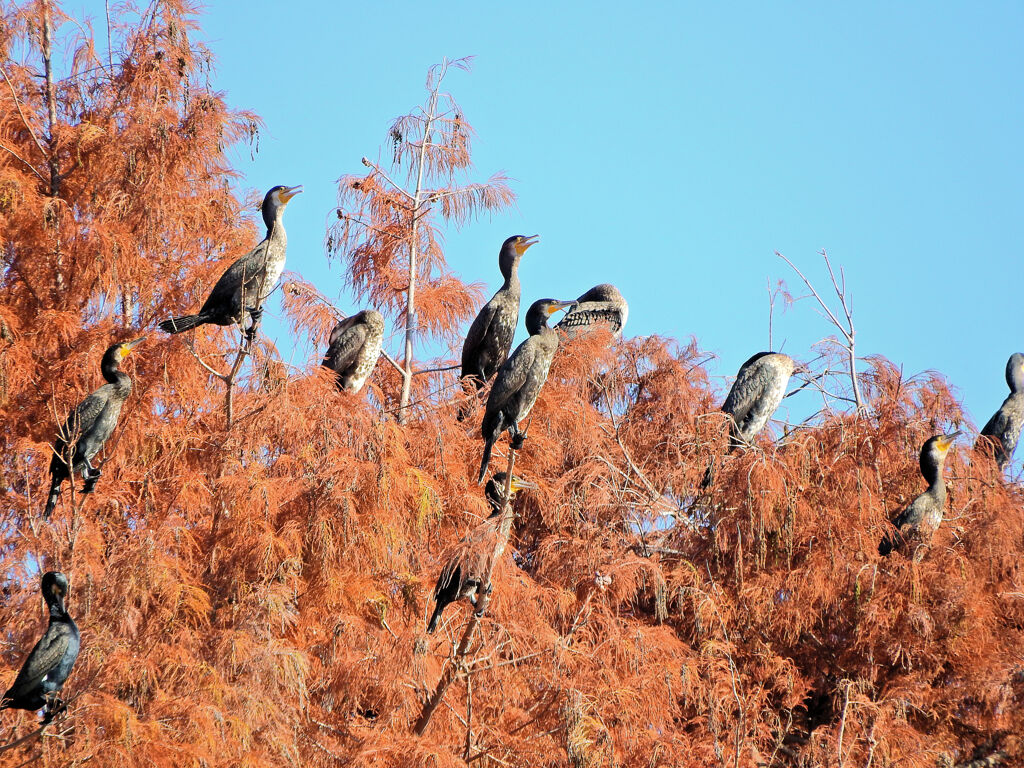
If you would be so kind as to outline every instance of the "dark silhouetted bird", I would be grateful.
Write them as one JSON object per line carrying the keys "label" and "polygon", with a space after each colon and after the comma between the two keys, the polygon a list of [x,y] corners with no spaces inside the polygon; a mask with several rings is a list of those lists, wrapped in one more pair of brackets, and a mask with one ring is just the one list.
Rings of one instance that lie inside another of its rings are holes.
{"label": "dark silhouetted bird", "polygon": [[996,462],[1002,470],[1012,457],[1024,425],[1024,354],[1014,353],[1008,360],[1005,371],[1006,380],[1011,392],[1002,405],[981,430],[981,435],[992,439]]}
{"label": "dark silhouetted bird", "polygon": [[510,430],[512,434],[512,447],[518,450],[526,437],[519,432],[518,422],[528,416],[546,380],[558,343],[558,334],[547,325],[547,318],[559,310],[573,306],[574,302],[542,299],[533,303],[527,313],[525,323],[530,336],[519,345],[498,371],[489,394],[481,428],[485,444],[478,482],[482,483],[487,471],[494,443],[504,430]]}
{"label": "dark silhouetted bird", "polygon": [[300,186],[293,187],[277,186],[267,192],[261,207],[262,216],[267,229],[266,237],[249,252],[233,263],[218,280],[198,314],[170,318],[159,325],[167,333],[179,333],[207,323],[225,326],[243,322],[244,311],[248,311],[255,323],[262,311],[262,304],[273,290],[284,268],[286,259],[287,236],[282,221],[283,214],[289,200],[302,191]]}
{"label": "dark silhouetted bird", "polygon": [[608,328],[616,338],[620,338],[628,317],[628,304],[619,291],[612,284],[600,284],[590,289],[578,298],[575,306],[556,324],[555,328],[565,332],[570,339],[578,333],[588,328],[602,325]]}
{"label": "dark silhouetted bird", "polygon": [[[445,606],[461,598],[469,599],[473,607],[477,607],[482,582],[487,579],[491,569],[491,561],[497,546],[506,474],[500,471],[488,481],[485,491],[485,497],[491,509],[491,514],[464,537],[446,556],[446,563],[438,578],[434,591],[435,607],[427,628],[428,633],[434,633]],[[510,486],[510,495],[514,496],[519,489],[537,487],[513,475]]]}
{"label": "dark silhouetted bird", "polygon": [[110,437],[117,424],[122,407],[132,390],[131,378],[119,369],[120,363],[144,337],[130,342],[111,345],[102,356],[101,369],[104,379],[109,383],[102,386],[84,399],[69,416],[57,435],[50,464],[51,484],[44,515],[47,520],[56,506],[62,483],[76,472],[81,472],[84,482],[83,493],[90,493],[102,472],[90,463]]}
{"label": "dark silhouetted bird", "polygon": [[947,454],[960,431],[936,436],[925,441],[920,454],[920,470],[928,485],[927,490],[914,499],[910,505],[893,519],[892,523],[896,530],[883,538],[879,545],[879,554],[888,555],[895,549],[910,551],[919,544],[927,544],[942,521],[946,499],[946,487],[942,477],[942,468]]}
{"label": "dark silhouetted bird", "polygon": [[74,665],[80,651],[80,637],[78,627],[65,609],[64,601],[68,593],[68,581],[62,573],[50,571],[44,574],[41,581],[41,590],[49,610],[49,623],[45,632],[29,654],[15,680],[0,701],[0,709],[19,709],[33,711],[45,708],[43,723],[49,723],[65,706],[58,696]]}
{"label": "dark silhouetted bird", "polygon": [[340,390],[358,392],[373,371],[381,352],[384,330],[384,321],[380,312],[371,309],[361,311],[339,322],[331,332],[328,349],[322,364],[337,373],[337,385]]}
{"label": "dark silhouetted bird", "polygon": [[473,321],[468,331],[462,350],[461,378],[471,380],[476,388],[480,389],[496,372],[508,357],[518,320],[520,300],[520,285],[518,277],[518,264],[525,251],[538,241],[538,236],[513,235],[504,241],[499,252],[499,268],[504,278],[502,286],[484,306]]}

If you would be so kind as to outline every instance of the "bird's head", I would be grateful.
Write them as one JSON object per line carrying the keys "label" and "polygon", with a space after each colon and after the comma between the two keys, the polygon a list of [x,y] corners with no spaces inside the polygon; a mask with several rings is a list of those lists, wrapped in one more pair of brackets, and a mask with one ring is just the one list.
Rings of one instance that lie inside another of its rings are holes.
{"label": "bird's head", "polygon": [[499,268],[504,277],[508,278],[513,267],[531,246],[540,240],[538,235],[527,236],[521,235],[513,235],[504,241],[499,252]]}
{"label": "bird's head", "polygon": [[261,207],[263,219],[268,229],[272,227],[277,218],[281,216],[290,199],[302,192],[302,185],[290,187],[279,185],[269,190],[266,194]]}
{"label": "bird's head", "polygon": [[56,603],[63,607],[64,601],[68,593],[69,585],[66,576],[62,573],[54,571],[49,571],[42,576],[41,585],[41,589],[44,599],[48,605],[52,605]]}
{"label": "bird's head", "polygon": [[577,305],[577,301],[563,301],[547,298],[538,300],[532,304],[527,312],[525,322],[527,330],[531,335],[536,333],[547,324],[548,319],[555,313],[561,310],[570,310]]}
{"label": "bird's head", "polygon": [[133,348],[145,340],[146,337],[141,337],[129,342],[123,342],[112,345],[105,351],[101,365],[101,370],[117,369],[120,364],[131,352]]}
{"label": "bird's head", "polygon": [[1008,360],[1006,368],[1006,380],[1009,387],[1013,393],[1024,392],[1024,354],[1020,353],[1014,353]]}
{"label": "bird's head", "polygon": [[926,441],[922,447],[920,458],[922,474],[928,476],[928,466],[934,466],[941,467],[950,449],[961,432],[957,431],[950,433],[933,436]]}
{"label": "bird's head", "polygon": [[[485,495],[492,508],[493,513],[499,512],[501,508],[507,476],[506,472],[497,472],[488,482],[485,491]],[[510,484],[510,497],[514,497],[517,492],[524,489],[537,489],[537,484],[525,480],[513,474]]]}

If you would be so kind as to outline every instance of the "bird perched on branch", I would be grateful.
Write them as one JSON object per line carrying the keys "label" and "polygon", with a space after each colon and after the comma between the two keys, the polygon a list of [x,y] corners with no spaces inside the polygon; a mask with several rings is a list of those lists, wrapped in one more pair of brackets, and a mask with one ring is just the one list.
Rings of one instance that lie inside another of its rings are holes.
{"label": "bird perched on branch", "polygon": [[628,317],[628,304],[620,292],[612,284],[601,284],[592,288],[579,297],[574,308],[567,312],[563,318],[556,324],[555,328],[564,331],[569,338],[574,338],[576,334],[588,328],[600,325],[606,326],[612,333],[615,338],[620,338]]}
{"label": "bird perched on branch", "polygon": [[132,390],[132,379],[119,369],[120,364],[145,337],[133,341],[110,346],[103,355],[100,368],[107,383],[86,397],[73,411],[57,434],[50,464],[51,485],[43,519],[49,519],[58,500],[62,483],[80,471],[85,482],[82,493],[91,493],[102,471],[91,464],[92,460],[103,447],[117,425],[122,407]]}
{"label": "bird perched on branch", "polygon": [[533,303],[527,313],[525,323],[530,336],[519,345],[498,371],[489,394],[481,428],[485,444],[478,481],[482,483],[487,471],[494,443],[505,429],[512,432],[512,447],[517,450],[522,447],[525,436],[519,431],[518,422],[528,416],[546,380],[558,343],[558,334],[547,325],[547,318],[559,310],[574,306],[574,302],[542,299]]}
{"label": "bird perched on branch", "polygon": [[982,429],[980,435],[991,438],[993,443],[995,459],[1002,470],[1011,459],[1024,425],[1024,354],[1014,353],[1008,360],[1005,371],[1006,380],[1011,393],[1004,401],[1001,407],[990,419]]}
{"label": "bird perched on branch", "polygon": [[[448,553],[445,565],[438,578],[434,591],[435,607],[427,628],[427,633],[434,633],[445,607],[461,598],[468,598],[476,609],[483,585],[491,571],[492,559],[497,549],[506,478],[506,473],[498,472],[488,481],[485,491],[485,497],[491,509],[491,514],[460,541],[453,550]],[[522,488],[536,488],[535,484],[526,482],[513,474],[510,485],[510,498]]]}
{"label": "bird perched on branch", "polygon": [[261,207],[262,215],[267,231],[265,238],[250,251],[232,264],[218,280],[199,313],[172,318],[160,323],[160,328],[168,333],[175,334],[206,324],[225,326],[243,322],[244,312],[248,311],[255,325],[262,312],[262,304],[272,291],[284,268],[286,259],[287,236],[282,221],[284,211],[290,199],[302,191],[301,187],[276,186],[267,192]]}
{"label": "bird perched on branch", "polygon": [[[803,368],[787,355],[781,353],[759,352],[743,363],[721,409],[729,418],[729,452],[751,443],[753,439],[766,425],[780,404],[793,372]],[[707,488],[714,480],[714,461],[706,470],[701,488]]]}
{"label": "bird perched on branch", "polygon": [[322,364],[337,373],[337,387],[343,391],[358,392],[373,371],[381,352],[384,332],[384,321],[381,313],[368,308],[340,321],[331,332],[328,349]]}
{"label": "bird perched on branch", "polygon": [[80,635],[77,626],[65,609],[64,601],[68,593],[68,582],[64,574],[52,571],[44,574],[41,581],[41,591],[49,610],[49,624],[44,634],[34,647],[25,661],[14,682],[0,701],[0,709],[18,709],[33,711],[45,708],[43,723],[48,723],[66,707],[58,696],[74,665],[80,651]]}
{"label": "bird perched on branch", "polygon": [[462,350],[462,362],[460,378],[470,381],[478,391],[496,372],[508,357],[518,321],[520,300],[520,285],[518,277],[518,267],[521,258],[530,247],[538,242],[538,236],[513,235],[504,241],[499,252],[499,268],[504,279],[503,284],[494,295],[483,307],[470,325]]}
{"label": "bird perched on branch", "polygon": [[942,521],[946,499],[946,487],[942,477],[942,469],[947,454],[960,432],[935,436],[927,440],[922,447],[919,460],[921,473],[928,484],[927,490],[915,498],[911,504],[893,519],[892,525],[897,529],[883,538],[879,545],[879,554],[887,556],[895,549],[903,549],[909,545],[927,544]]}

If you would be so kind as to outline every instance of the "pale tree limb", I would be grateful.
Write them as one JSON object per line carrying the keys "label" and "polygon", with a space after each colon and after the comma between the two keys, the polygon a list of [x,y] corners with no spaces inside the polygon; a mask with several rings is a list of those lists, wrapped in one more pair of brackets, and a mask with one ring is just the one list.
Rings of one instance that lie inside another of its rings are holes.
{"label": "pale tree limb", "polygon": [[429,724],[434,713],[442,701],[447,690],[457,678],[468,671],[465,659],[481,619],[489,606],[492,590],[491,580],[494,568],[504,552],[509,537],[514,516],[511,503],[511,485],[516,454],[516,450],[510,446],[505,480],[503,501],[495,547],[489,562],[488,570],[477,590],[477,603],[476,608],[467,624],[453,660],[444,670],[433,693],[427,700],[413,729],[415,736],[422,736]]}

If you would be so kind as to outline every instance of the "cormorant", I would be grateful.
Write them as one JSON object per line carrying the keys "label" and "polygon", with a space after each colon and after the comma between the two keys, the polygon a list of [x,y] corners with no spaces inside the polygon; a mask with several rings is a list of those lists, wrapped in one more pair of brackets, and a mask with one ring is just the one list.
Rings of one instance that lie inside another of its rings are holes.
{"label": "cormorant", "polygon": [[[198,314],[175,317],[160,323],[160,328],[168,333],[176,334],[209,323],[224,326],[242,322],[244,311],[248,311],[255,323],[262,311],[262,304],[272,291],[285,266],[287,238],[282,221],[283,214],[289,200],[302,191],[301,186],[289,187],[279,185],[268,191],[261,206],[263,219],[267,228],[266,237],[249,252],[233,263],[218,280]],[[245,284],[245,295],[243,296],[243,280]]]}
{"label": "cormorant", "polygon": [[565,331],[568,337],[572,338],[583,329],[599,324],[605,324],[616,338],[620,338],[628,316],[628,304],[619,291],[612,284],[600,284],[590,289],[577,299],[577,305],[571,310],[556,324],[555,328]]}
{"label": "cormorant", "polygon": [[331,332],[328,349],[322,364],[337,373],[337,387],[343,391],[358,392],[372,372],[380,355],[384,331],[384,321],[381,313],[368,308],[340,321]]}
{"label": "cormorant", "polygon": [[[485,497],[491,508],[491,514],[464,537],[448,555],[445,565],[438,578],[434,591],[435,607],[427,628],[427,633],[434,633],[445,606],[461,598],[468,598],[476,608],[482,581],[487,578],[490,568],[490,560],[495,550],[499,528],[506,474],[499,471],[488,481],[485,491]],[[523,488],[533,488],[537,486],[513,475],[510,486],[510,496],[514,496],[517,491]]]}
{"label": "cormorant", "polygon": [[462,352],[461,379],[470,379],[478,391],[492,377],[508,357],[518,321],[520,298],[520,285],[517,273],[519,262],[526,250],[538,241],[538,236],[515,235],[504,240],[499,253],[499,269],[505,279],[501,287],[480,311],[469,328]]}
{"label": "cormorant", "polygon": [[752,442],[753,438],[764,428],[783,399],[790,377],[799,364],[783,353],[759,352],[743,363],[722,407],[722,411],[729,415],[730,450]]}
{"label": "cormorant", "polygon": [[983,428],[980,434],[993,439],[996,460],[1001,470],[1009,462],[1016,447],[1024,422],[1024,354],[1014,353],[1008,360],[1005,371],[1006,380],[1011,392],[1000,408],[990,419]]}
{"label": "cormorant", "polygon": [[519,432],[518,422],[528,416],[547,378],[549,369],[558,345],[558,334],[547,326],[547,318],[559,310],[573,306],[574,302],[542,299],[533,303],[526,314],[525,324],[530,336],[519,345],[498,371],[489,394],[481,428],[485,444],[478,481],[482,483],[488,467],[494,442],[506,428],[512,432],[511,446],[518,451],[526,437]]}
{"label": "cormorant", "polygon": [[934,436],[925,442],[920,453],[920,470],[929,488],[913,500],[911,504],[893,519],[892,524],[897,530],[883,538],[879,545],[879,554],[888,556],[893,549],[898,549],[909,543],[927,543],[942,521],[946,498],[946,487],[941,475],[945,458],[960,431]]}
{"label": "cormorant", "polygon": [[18,709],[35,711],[45,707],[43,724],[49,723],[65,706],[58,696],[72,669],[80,651],[80,637],[78,627],[65,609],[64,602],[68,592],[68,582],[64,574],[52,571],[44,574],[41,581],[41,590],[49,610],[49,623],[46,631],[29,654],[15,680],[0,701],[0,709]]}
{"label": "cormorant", "polygon": [[76,472],[81,472],[84,482],[83,493],[91,493],[102,472],[90,463],[104,445],[116,427],[122,407],[132,390],[131,378],[119,369],[120,364],[137,344],[143,341],[144,337],[132,341],[110,346],[103,355],[101,369],[104,379],[109,383],[102,386],[84,399],[71,414],[57,434],[50,463],[51,485],[43,519],[48,519],[56,505],[62,483]]}

